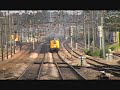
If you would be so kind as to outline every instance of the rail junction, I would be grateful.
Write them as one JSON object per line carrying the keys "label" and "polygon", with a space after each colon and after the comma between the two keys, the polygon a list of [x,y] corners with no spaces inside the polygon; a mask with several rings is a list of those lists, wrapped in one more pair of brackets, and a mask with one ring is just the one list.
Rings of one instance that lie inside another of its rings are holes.
{"label": "rail junction", "polygon": [[119,21],[120,17],[119,10],[114,11],[110,10],[76,10],[72,11],[66,10],[24,10],[22,11],[20,10],[15,13],[12,11],[7,10],[5,11],[0,11],[0,80],[120,80],[120,40]]}

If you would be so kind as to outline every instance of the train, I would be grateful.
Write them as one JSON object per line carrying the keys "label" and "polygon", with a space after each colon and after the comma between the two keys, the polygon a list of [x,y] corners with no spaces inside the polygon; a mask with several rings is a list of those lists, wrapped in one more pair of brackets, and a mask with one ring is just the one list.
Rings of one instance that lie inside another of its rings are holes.
{"label": "train", "polygon": [[60,40],[57,38],[53,38],[55,39],[51,39],[50,42],[50,52],[58,52],[60,49]]}

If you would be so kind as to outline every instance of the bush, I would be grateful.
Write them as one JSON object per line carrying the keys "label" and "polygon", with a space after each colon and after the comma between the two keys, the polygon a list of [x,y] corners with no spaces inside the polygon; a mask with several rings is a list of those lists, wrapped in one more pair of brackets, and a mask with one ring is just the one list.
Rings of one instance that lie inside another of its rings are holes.
{"label": "bush", "polygon": [[[103,50],[97,49],[94,51],[92,49],[88,50],[87,49],[83,51],[88,55],[93,56],[97,56],[103,58]],[[109,53],[109,49],[111,49],[113,52],[113,50],[117,50],[120,49],[120,46],[117,44],[113,44],[111,45],[107,45],[105,48],[105,53]]]}
{"label": "bush", "polygon": [[113,51],[114,50],[120,49],[120,46],[118,44],[114,44],[108,47]]}
{"label": "bush", "polygon": [[88,50],[86,49],[84,49],[84,53],[87,53]]}
{"label": "bush", "polygon": [[103,58],[103,50],[100,50],[100,58]]}
{"label": "bush", "polygon": [[111,47],[109,48],[113,51],[115,48],[116,47]]}
{"label": "bush", "polygon": [[[87,55],[100,57],[103,58],[103,50],[98,49],[94,51],[91,49],[90,50],[86,50],[84,51]],[[106,49],[105,47],[105,52],[108,53],[109,52],[107,47]]]}
{"label": "bush", "polygon": [[[103,50],[100,50],[100,57],[103,58]],[[108,48],[105,48],[105,53],[109,53],[109,52]]]}
{"label": "bush", "polygon": [[92,56],[100,56],[100,50],[97,50],[92,52]]}
{"label": "bush", "polygon": [[100,52],[100,50],[95,50],[94,52],[91,48],[90,50],[85,50],[85,52],[87,55],[94,56],[99,56]]}
{"label": "bush", "polygon": [[92,55],[92,50],[91,49],[89,50],[86,49],[84,52],[88,55]]}

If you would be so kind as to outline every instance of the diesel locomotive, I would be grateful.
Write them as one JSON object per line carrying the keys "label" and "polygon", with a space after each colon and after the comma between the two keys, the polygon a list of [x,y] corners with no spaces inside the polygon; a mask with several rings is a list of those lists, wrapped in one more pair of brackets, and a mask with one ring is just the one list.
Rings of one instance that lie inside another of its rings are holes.
{"label": "diesel locomotive", "polygon": [[55,38],[51,40],[50,41],[50,52],[58,52],[60,49],[60,40],[56,38]]}

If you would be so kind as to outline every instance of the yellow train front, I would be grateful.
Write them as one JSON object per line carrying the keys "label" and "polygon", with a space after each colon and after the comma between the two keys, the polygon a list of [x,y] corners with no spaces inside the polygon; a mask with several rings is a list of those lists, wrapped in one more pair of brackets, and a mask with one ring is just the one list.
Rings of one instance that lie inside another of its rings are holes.
{"label": "yellow train front", "polygon": [[58,52],[60,49],[60,40],[58,39],[52,39],[54,40],[50,40],[50,52]]}

